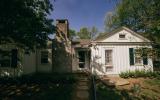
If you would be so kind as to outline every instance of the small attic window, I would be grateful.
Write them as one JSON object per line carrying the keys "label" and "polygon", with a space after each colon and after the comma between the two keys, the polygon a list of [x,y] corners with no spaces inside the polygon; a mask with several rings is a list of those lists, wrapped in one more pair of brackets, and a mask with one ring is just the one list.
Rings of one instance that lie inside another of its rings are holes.
{"label": "small attic window", "polygon": [[119,34],[119,38],[121,39],[125,39],[125,34]]}

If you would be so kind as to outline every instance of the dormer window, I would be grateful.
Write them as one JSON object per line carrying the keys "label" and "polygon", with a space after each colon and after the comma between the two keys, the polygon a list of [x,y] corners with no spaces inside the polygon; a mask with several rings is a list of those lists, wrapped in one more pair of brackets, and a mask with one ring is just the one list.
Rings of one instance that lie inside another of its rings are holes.
{"label": "dormer window", "polygon": [[119,38],[121,39],[125,39],[125,34],[119,34]]}

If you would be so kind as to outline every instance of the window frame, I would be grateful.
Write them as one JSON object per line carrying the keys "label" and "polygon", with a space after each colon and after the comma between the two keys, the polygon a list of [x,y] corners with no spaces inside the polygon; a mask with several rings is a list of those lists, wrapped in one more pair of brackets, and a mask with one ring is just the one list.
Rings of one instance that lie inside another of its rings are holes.
{"label": "window frame", "polygon": [[49,51],[45,50],[43,51],[41,51],[41,58],[40,61],[41,59],[41,64],[48,64],[49,62]]}
{"label": "window frame", "polygon": [[[141,54],[137,55],[139,54],[136,54],[136,50],[139,50],[135,48],[134,49],[134,65],[143,65],[143,58],[139,55]],[[138,62],[137,63],[137,61],[138,61]]]}
{"label": "window frame", "polygon": [[[143,61],[142,57],[139,57],[135,55],[134,60],[134,65],[143,65]],[[137,61],[138,61],[138,62],[137,63]]]}
{"label": "window frame", "polygon": [[[119,39],[126,39],[126,34],[121,34],[123,33],[119,34]],[[121,38],[121,36],[122,36],[122,37]],[[123,36],[124,36],[124,37],[123,38]]]}
{"label": "window frame", "polygon": [[11,51],[7,51],[9,50],[5,51],[9,54],[4,56],[5,57],[0,57],[0,61],[4,61],[2,62],[7,61],[8,62],[7,66],[5,66],[1,65],[2,63],[0,65],[0,68],[12,68],[11,63],[11,59],[12,61],[11,56]]}
{"label": "window frame", "polygon": [[[5,68],[17,68],[18,67],[18,61],[19,61],[19,58],[18,58],[18,49],[15,48],[15,49],[1,49],[2,53],[4,52],[4,54],[0,54],[0,61],[5,62],[5,63],[0,63],[0,68],[4,68],[5,69]],[[16,52],[12,52],[13,50],[15,51],[16,50]],[[14,56],[13,56],[13,53],[14,53]],[[6,65],[5,63],[7,63]],[[15,62],[16,59],[16,62]],[[14,59],[13,58],[14,57]],[[16,54],[16,55],[15,54]],[[15,57],[16,57],[16,58]],[[13,61],[14,61],[14,62]],[[15,64],[16,63],[16,64]],[[4,65],[3,65],[4,64]]]}
{"label": "window frame", "polygon": [[[113,49],[105,49],[105,66],[112,67],[113,67]],[[108,63],[107,64],[106,60],[106,51],[112,51],[110,53],[112,54],[108,55],[111,57],[108,59],[112,61]]]}

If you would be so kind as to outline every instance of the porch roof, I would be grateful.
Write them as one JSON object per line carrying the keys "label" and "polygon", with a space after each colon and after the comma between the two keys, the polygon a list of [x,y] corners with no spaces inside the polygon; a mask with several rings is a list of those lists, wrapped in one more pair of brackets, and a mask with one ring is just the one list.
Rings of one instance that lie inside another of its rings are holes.
{"label": "porch roof", "polygon": [[77,48],[89,48],[90,43],[91,45],[91,40],[89,39],[78,39],[80,40],[72,41],[72,47]]}

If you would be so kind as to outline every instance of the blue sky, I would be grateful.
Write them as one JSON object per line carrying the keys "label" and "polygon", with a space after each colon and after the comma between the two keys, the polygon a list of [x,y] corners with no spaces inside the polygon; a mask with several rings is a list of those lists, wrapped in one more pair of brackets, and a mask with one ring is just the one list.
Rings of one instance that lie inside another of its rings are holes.
{"label": "blue sky", "polygon": [[97,27],[99,31],[103,32],[104,30],[104,20],[106,13],[114,10],[115,6],[115,0],[56,0],[53,5],[54,5],[54,9],[50,16],[50,18],[55,19],[53,20],[60,19],[68,19],[69,21],[70,28],[75,30],[78,31],[82,27],[89,27],[95,26]]}

